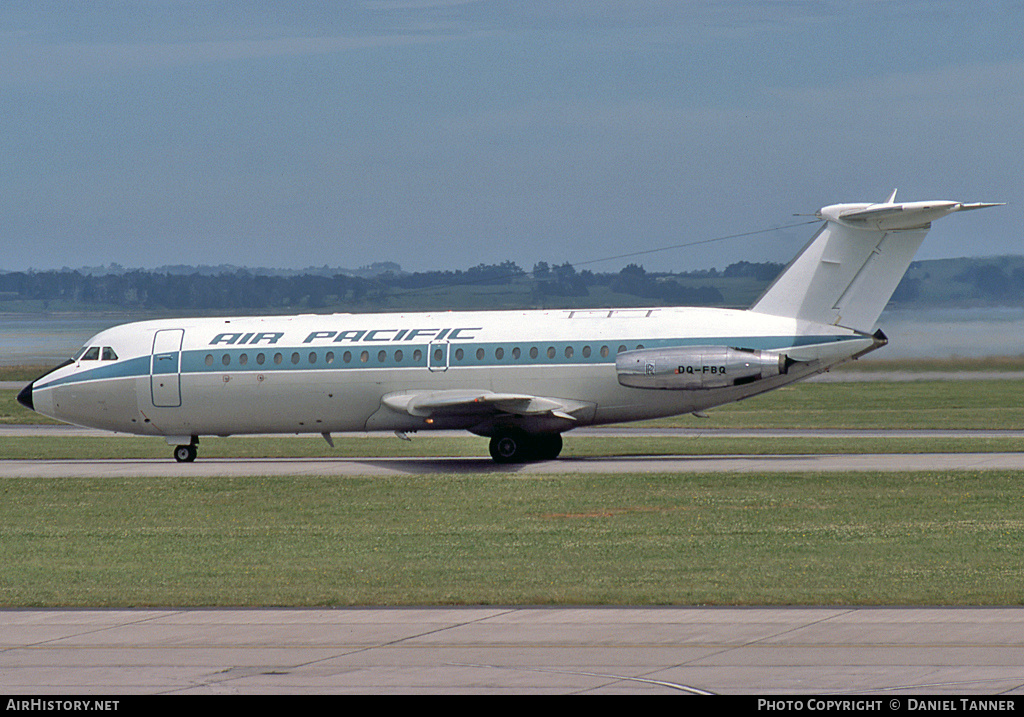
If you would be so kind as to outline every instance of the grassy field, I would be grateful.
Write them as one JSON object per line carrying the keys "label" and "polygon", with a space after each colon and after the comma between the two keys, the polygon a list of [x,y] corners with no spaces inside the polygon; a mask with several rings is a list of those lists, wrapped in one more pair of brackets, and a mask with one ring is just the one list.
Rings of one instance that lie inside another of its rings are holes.
{"label": "grassy field", "polygon": [[0,381],[17,381],[26,383],[35,379],[53,368],[53,366],[32,365],[22,366],[19,365],[15,366],[0,366]]}
{"label": "grassy field", "polygon": [[[1016,429],[1024,427],[1024,380],[979,380],[975,381],[940,381],[821,383],[798,383],[761,396],[711,410],[709,418],[695,425],[712,428],[807,428],[887,429]],[[695,418],[688,416],[654,421],[649,425],[694,425]]]}
{"label": "grassy field", "polygon": [[373,478],[35,479],[2,481],[4,519],[0,525],[0,604],[7,606],[73,606],[521,604],[1018,604],[1024,601],[1024,524],[1019,477],[1008,472],[948,474],[543,476],[525,477],[499,474],[464,477],[438,475]]}
{"label": "grassy field", "polygon": [[[0,606],[263,606],[476,604],[892,604],[1015,605],[1024,603],[1024,517],[1020,476],[1008,471],[954,473],[536,476],[506,474],[398,476],[394,477],[17,479],[0,480]],[[654,423],[705,428],[1021,428],[1024,424],[1024,381],[801,384],[711,412],[711,419],[684,417]],[[798,438],[748,439],[715,437],[711,431],[695,438],[566,438],[565,455],[1024,450],[1024,439]],[[336,450],[317,438],[202,438],[200,457],[386,455],[486,455],[485,439],[423,436],[410,443],[391,438],[335,437]],[[171,459],[169,447],[160,438],[1,438],[0,458],[118,457]],[[33,415],[14,403],[14,391],[0,392],[0,422],[23,423]]]}

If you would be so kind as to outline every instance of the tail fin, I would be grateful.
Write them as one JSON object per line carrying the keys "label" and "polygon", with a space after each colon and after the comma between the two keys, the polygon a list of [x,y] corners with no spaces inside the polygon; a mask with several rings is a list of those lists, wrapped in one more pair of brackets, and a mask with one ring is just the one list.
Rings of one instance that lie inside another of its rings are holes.
{"label": "tail fin", "polygon": [[840,325],[869,333],[909,266],[933,221],[954,212],[996,206],[991,203],[968,204],[946,201],[896,203],[894,191],[887,202],[879,204],[841,204],[824,207],[816,215],[827,222],[750,309],[755,312],[795,318],[819,323]]}

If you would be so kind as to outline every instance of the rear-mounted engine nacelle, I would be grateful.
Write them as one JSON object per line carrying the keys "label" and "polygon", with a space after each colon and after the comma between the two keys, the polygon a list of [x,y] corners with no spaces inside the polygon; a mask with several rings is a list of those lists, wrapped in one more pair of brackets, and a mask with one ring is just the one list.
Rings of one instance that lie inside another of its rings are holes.
{"label": "rear-mounted engine nacelle", "polygon": [[615,360],[619,383],[625,386],[644,389],[697,390],[730,387],[784,374],[790,364],[785,355],[775,352],[719,346],[636,350],[619,354]]}

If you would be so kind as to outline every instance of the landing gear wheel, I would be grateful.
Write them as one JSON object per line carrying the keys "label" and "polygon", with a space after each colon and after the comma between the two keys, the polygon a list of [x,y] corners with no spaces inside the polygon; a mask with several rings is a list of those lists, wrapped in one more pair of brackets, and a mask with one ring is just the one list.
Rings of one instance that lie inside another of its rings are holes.
{"label": "landing gear wheel", "polygon": [[197,447],[194,445],[180,445],[175,447],[173,456],[177,462],[193,462],[197,456]]}
{"label": "landing gear wheel", "polygon": [[534,437],[534,455],[537,460],[552,460],[558,457],[563,447],[563,442],[561,434],[548,434]]}
{"label": "landing gear wheel", "polygon": [[563,444],[562,438],[560,434],[531,435],[519,432],[511,432],[497,434],[491,438],[489,448],[492,458],[499,463],[519,463],[534,460],[551,460],[557,457],[561,451]]}
{"label": "landing gear wheel", "polygon": [[494,436],[490,439],[489,450],[492,457],[497,463],[509,463],[520,462],[526,459],[527,440],[525,434],[513,433],[502,433]]}

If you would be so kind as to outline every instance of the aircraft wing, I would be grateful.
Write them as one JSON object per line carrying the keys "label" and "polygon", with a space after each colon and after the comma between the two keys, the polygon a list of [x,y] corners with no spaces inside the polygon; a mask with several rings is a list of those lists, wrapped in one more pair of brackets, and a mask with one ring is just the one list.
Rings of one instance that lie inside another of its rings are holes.
{"label": "aircraft wing", "polygon": [[527,417],[539,417],[548,415],[571,421],[577,420],[573,413],[593,404],[567,400],[512,393],[501,393],[484,390],[451,389],[445,390],[402,392],[385,395],[382,400],[383,404],[392,410],[418,417],[463,416],[479,415],[484,416],[503,413]]}

